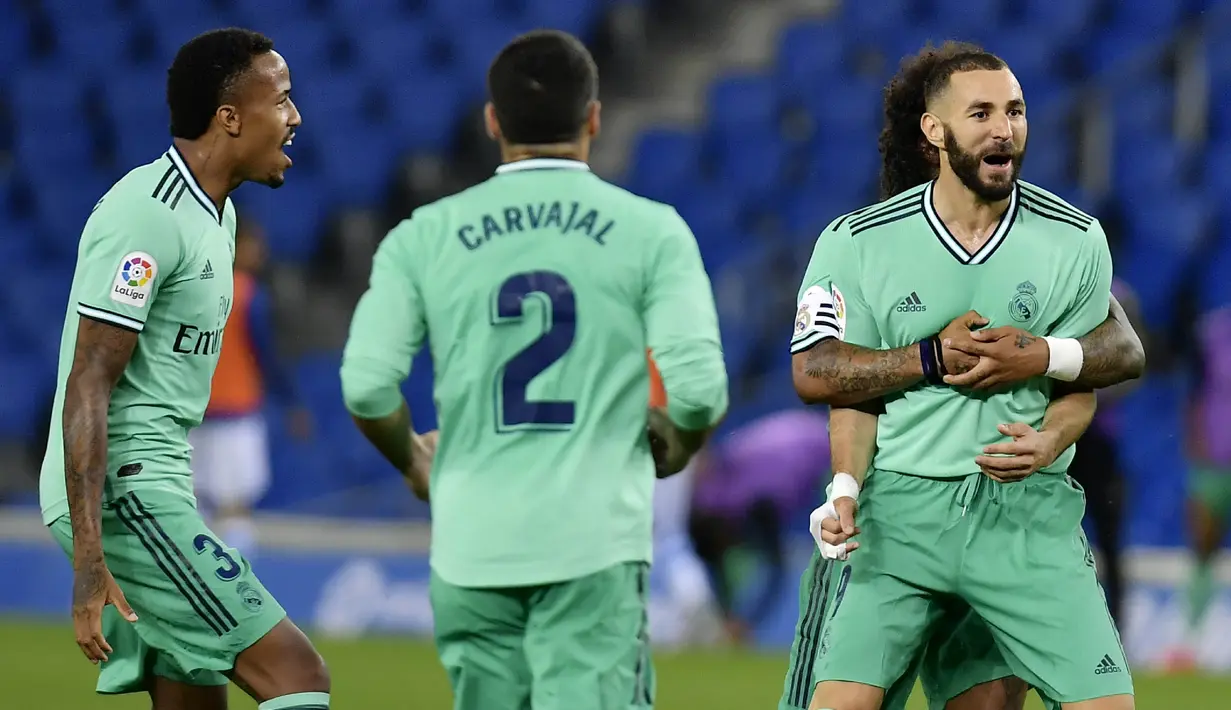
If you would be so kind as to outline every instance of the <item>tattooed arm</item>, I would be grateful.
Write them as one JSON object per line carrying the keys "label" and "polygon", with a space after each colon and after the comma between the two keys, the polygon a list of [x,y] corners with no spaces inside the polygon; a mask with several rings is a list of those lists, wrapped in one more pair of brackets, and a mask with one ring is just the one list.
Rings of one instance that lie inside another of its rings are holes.
{"label": "tattooed arm", "polygon": [[809,404],[828,404],[834,406],[849,406],[909,387],[921,381],[924,377],[918,344],[890,350],[880,350],[861,347],[831,338],[819,342],[806,351],[792,356],[792,375],[796,392],[802,401]]}
{"label": "tattooed arm", "polygon": [[[806,350],[795,353],[792,357],[793,382],[798,396],[807,404],[828,404],[832,406],[852,406],[910,387],[924,379],[919,343],[893,349],[883,350],[863,347],[831,337],[819,341]],[[942,338],[948,338],[985,324],[986,320],[973,310],[951,321],[940,334]],[[964,372],[975,365],[977,359],[954,350],[945,350],[944,355],[946,370],[953,372]]]}
{"label": "tattooed arm", "polygon": [[[1042,375],[1047,372],[1050,355],[1047,341],[1015,327],[1006,326],[956,336],[944,345],[979,358],[979,364],[966,373],[948,376],[944,379],[949,385],[985,389]],[[1083,350],[1083,364],[1078,378],[1068,386],[1072,389],[1087,390],[1100,389],[1140,377],[1144,371],[1145,355],[1141,341],[1118,301],[1112,295],[1107,318],[1093,330],[1077,339]]]}
{"label": "tattooed arm", "polygon": [[127,617],[132,614],[105,565],[101,537],[101,503],[107,472],[107,419],[112,390],[130,360],[138,339],[137,332],[82,316],[79,323],[73,363],[66,382],[62,421],[65,461],[65,479],[73,538],[73,614],[79,644],[90,660],[104,660],[109,649],[101,633],[101,609],[107,602],[114,602]]}

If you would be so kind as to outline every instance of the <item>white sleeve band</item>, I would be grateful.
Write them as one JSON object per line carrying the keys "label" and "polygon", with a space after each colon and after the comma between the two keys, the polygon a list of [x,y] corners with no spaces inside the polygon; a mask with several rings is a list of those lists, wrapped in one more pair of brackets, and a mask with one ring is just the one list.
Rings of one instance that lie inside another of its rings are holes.
{"label": "white sleeve band", "polygon": [[860,493],[860,486],[856,479],[850,474],[843,472],[838,472],[834,474],[832,482],[827,490],[829,494],[829,500],[833,501],[839,498],[848,497],[857,501]]}
{"label": "white sleeve band", "polygon": [[1084,360],[1084,351],[1076,338],[1067,338],[1045,337],[1049,347],[1049,362],[1046,375],[1055,379],[1068,382],[1074,381],[1080,374]]}

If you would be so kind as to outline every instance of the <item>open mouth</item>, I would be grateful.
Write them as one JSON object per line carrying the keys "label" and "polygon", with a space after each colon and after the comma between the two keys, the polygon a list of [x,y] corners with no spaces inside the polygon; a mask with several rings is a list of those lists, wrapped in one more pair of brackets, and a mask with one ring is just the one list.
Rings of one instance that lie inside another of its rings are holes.
{"label": "open mouth", "polygon": [[1005,153],[995,153],[983,157],[983,162],[993,167],[1006,167],[1012,164],[1012,158],[1011,154]]}
{"label": "open mouth", "polygon": [[289,134],[281,146],[286,147],[292,145],[294,137],[294,133]]}

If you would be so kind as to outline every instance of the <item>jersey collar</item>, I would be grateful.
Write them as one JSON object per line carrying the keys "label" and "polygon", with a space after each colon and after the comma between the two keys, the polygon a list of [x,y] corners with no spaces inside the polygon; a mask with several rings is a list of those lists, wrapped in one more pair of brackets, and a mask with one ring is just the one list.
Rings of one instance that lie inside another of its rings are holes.
{"label": "jersey collar", "polygon": [[936,212],[933,204],[935,179],[925,189],[922,202],[925,218],[937,238],[950,254],[961,263],[965,265],[978,265],[986,262],[1005,240],[1015,221],[1018,207],[1018,195],[1019,189],[1016,183],[1010,196],[1008,206],[991,236],[981,248],[972,254],[955,238]]}
{"label": "jersey collar", "polygon": [[221,224],[221,217],[212,200],[202,188],[176,146],[172,145],[167,152],[167,156],[183,177],[191,193],[198,203],[208,211],[215,221]]}
{"label": "jersey collar", "polygon": [[503,174],[522,171],[555,169],[556,170],[567,170],[590,171],[589,165],[579,160],[559,158],[528,158],[500,165],[496,170],[496,174]]}

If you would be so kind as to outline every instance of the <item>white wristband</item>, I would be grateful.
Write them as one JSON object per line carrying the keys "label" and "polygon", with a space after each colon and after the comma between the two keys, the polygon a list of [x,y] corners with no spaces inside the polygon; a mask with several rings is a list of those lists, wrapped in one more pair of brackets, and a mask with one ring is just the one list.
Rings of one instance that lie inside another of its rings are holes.
{"label": "white wristband", "polygon": [[1046,375],[1055,379],[1068,382],[1076,380],[1080,373],[1084,362],[1084,352],[1078,340],[1073,338],[1067,338],[1045,337],[1049,347],[1049,363]]}
{"label": "white wristband", "polygon": [[832,501],[840,498],[847,497],[851,498],[857,501],[860,493],[860,486],[856,479],[850,474],[843,472],[838,472],[833,475],[833,479],[827,491],[829,500]]}

